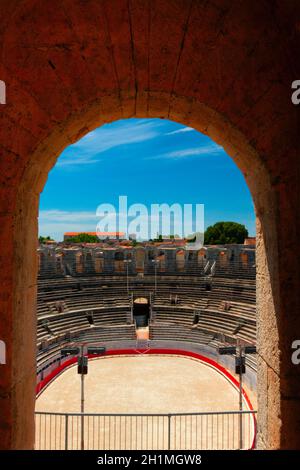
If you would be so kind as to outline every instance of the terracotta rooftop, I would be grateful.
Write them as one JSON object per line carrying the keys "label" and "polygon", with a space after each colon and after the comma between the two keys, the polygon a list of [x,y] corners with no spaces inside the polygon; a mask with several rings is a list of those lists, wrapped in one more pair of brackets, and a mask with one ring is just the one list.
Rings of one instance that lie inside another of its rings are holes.
{"label": "terracotta rooftop", "polygon": [[122,236],[126,234],[123,232],[66,232],[65,231],[64,236],[76,236],[81,234],[85,234],[97,236]]}

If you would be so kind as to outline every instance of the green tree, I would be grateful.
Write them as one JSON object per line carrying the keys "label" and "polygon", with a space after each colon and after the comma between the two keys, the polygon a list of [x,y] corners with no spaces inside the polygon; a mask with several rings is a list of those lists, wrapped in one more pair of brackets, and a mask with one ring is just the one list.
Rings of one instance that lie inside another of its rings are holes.
{"label": "green tree", "polygon": [[39,240],[38,238],[40,244],[42,244],[46,242],[47,241],[49,241],[53,239],[49,236],[45,237],[43,236],[39,236]]}
{"label": "green tree", "polygon": [[248,237],[248,231],[244,225],[234,222],[227,221],[229,222],[219,222],[207,228],[204,235],[204,241],[205,245],[229,244],[233,244],[235,243],[240,244],[244,243],[244,239]]}
{"label": "green tree", "polygon": [[67,243],[95,243],[99,242],[99,240],[97,236],[86,233],[81,233],[67,240]]}

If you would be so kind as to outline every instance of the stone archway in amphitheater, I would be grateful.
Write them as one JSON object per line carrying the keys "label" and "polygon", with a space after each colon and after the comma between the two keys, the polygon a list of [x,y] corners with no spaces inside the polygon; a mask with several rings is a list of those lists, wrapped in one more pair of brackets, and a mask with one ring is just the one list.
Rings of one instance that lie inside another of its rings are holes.
{"label": "stone archway in amphitheater", "polygon": [[244,174],[252,194],[257,213],[257,280],[259,433],[258,444],[260,448],[299,448],[300,383],[299,368],[291,363],[291,343],[300,333],[296,247],[297,243],[299,199],[297,180],[299,165],[298,121],[297,108],[291,104],[291,82],[300,77],[299,65],[292,61],[298,52],[300,12],[295,1],[286,2],[222,0],[109,0],[54,0],[50,2],[39,0],[15,0],[1,4],[0,37],[1,56],[0,77],[6,84],[6,104],[0,108],[1,157],[0,164],[1,298],[0,335],[6,345],[7,363],[1,366],[0,425],[0,447],[5,448],[32,448],[34,440],[35,322],[37,260],[37,223],[39,196],[51,168],[64,147],[104,122],[133,116],[169,118],[199,130],[224,147]]}

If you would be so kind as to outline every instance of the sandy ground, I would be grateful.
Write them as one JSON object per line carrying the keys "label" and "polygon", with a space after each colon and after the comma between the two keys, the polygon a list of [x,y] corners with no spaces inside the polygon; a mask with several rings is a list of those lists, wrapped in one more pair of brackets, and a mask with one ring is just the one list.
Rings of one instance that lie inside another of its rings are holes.
{"label": "sandy ground", "polygon": [[[177,356],[140,355],[136,356],[106,357],[89,361],[89,371],[85,379],[85,413],[128,413],[133,414],[152,413],[185,413],[219,411],[232,411],[238,409],[238,393],[229,381],[212,368],[195,359]],[[85,448],[121,449],[126,448],[154,449],[177,448],[181,449],[200,448],[238,448],[238,416],[219,416],[190,417],[183,416],[172,418],[170,431],[168,417],[95,417],[85,418],[84,428],[85,436]],[[81,382],[76,367],[71,367],[50,384],[38,398],[36,404],[36,411],[80,413],[80,392]],[[37,417],[36,428],[36,448],[64,448],[66,427],[65,417],[51,417],[42,415]],[[68,424],[68,448],[80,448],[80,434],[81,418],[70,416]],[[248,415],[244,420],[244,446],[249,447],[251,429],[251,421]]]}

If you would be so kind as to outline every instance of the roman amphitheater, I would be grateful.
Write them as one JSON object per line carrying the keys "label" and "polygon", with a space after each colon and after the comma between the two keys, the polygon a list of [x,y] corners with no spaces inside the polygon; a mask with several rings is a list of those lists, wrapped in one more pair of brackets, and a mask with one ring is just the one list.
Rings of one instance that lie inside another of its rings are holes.
{"label": "roman amphitheater", "polygon": [[[194,252],[175,247],[107,248],[44,246],[39,249],[39,270],[37,316],[37,371],[36,448],[57,449],[153,449],[226,449],[251,448],[255,447],[256,415],[256,356],[251,354],[246,355],[246,372],[243,377],[242,413],[239,406],[239,376],[235,374],[235,357],[219,355],[219,347],[237,347],[254,346],[256,341],[255,286],[255,247],[239,245],[228,245],[223,247],[208,247]],[[78,352],[71,349],[81,347],[89,359],[85,385],[84,417],[82,422],[80,379],[76,369]],[[92,355],[87,348],[105,347],[105,352]],[[69,355],[64,355],[65,348],[71,348]]]}
{"label": "roman amphitheater", "polygon": [[[299,243],[299,108],[292,103],[292,83],[300,78],[299,46],[300,12],[298,0],[254,0],[250,1],[230,0],[185,1],[181,0],[112,0],[108,1],[80,0],[2,0],[1,5],[0,30],[0,80],[6,84],[6,104],[1,104],[0,215],[1,250],[0,277],[0,353],[0,448],[5,449],[33,449],[35,444],[34,410],[36,403],[36,347],[37,249],[39,197],[51,169],[64,148],[106,122],[133,117],[170,119],[202,132],[224,148],[243,174],[252,196],[256,214],[256,233],[257,417],[257,449],[300,449],[300,368],[291,359],[293,344],[300,336],[298,247]],[[254,276],[240,276],[237,283],[231,275],[221,276],[222,264],[217,264],[210,291],[204,270],[192,276],[190,283],[181,271],[177,284],[173,275],[167,288],[168,270],[157,278],[157,290],[150,303],[150,291],[155,291],[153,274],[130,276],[130,292],[143,298],[152,310],[148,324],[150,341],[180,340],[180,350],[184,350],[185,338],[214,352],[214,346],[234,337],[252,341],[255,337],[254,296]],[[105,294],[113,316],[115,333],[120,328],[127,341],[136,341],[134,327],[130,315],[132,297],[126,298],[127,286],[124,275],[115,276],[119,287],[110,283],[112,273],[100,276],[96,286],[86,287],[85,273],[43,276],[41,269],[38,297],[38,367],[47,362],[46,340],[49,344],[50,355],[55,361],[55,338],[64,335],[64,327],[69,324],[73,342],[101,328],[102,339],[113,346],[108,322],[102,324],[100,308]],[[214,191],[214,175],[199,173],[199,186],[203,178],[208,178]],[[200,307],[197,326],[190,330],[198,303]],[[246,375],[253,370],[255,357],[249,355]],[[94,313],[88,317],[76,311],[90,306]],[[56,300],[65,302],[62,313],[54,310]],[[117,289],[120,301],[110,299],[110,289]],[[230,293],[230,309],[219,307]],[[178,304],[170,304],[174,294],[178,294]],[[170,307],[177,322],[170,322]],[[246,322],[242,325],[238,322],[235,312]],[[221,317],[227,320],[219,330]],[[97,305],[92,303],[101,290]],[[147,289],[151,278],[154,288]],[[57,296],[60,288],[65,296]],[[199,294],[192,287],[197,283]],[[85,294],[89,288],[93,295]]]}

